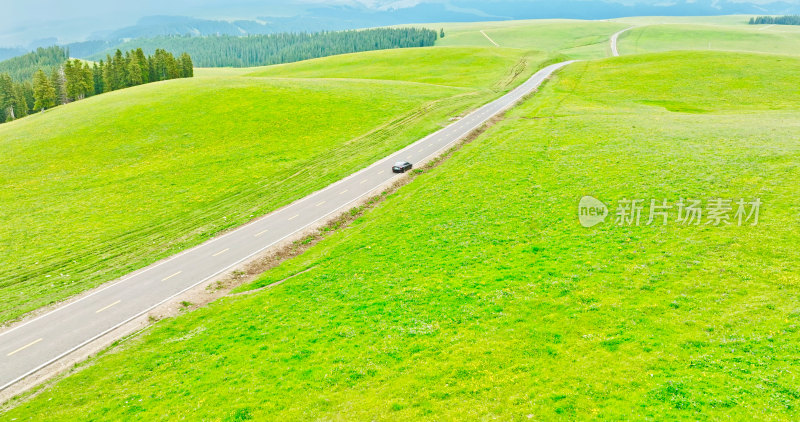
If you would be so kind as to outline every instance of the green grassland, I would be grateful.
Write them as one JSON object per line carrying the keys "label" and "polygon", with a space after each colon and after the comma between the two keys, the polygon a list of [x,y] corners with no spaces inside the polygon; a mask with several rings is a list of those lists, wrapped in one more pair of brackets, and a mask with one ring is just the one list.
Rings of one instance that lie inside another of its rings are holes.
{"label": "green grassland", "polygon": [[[368,53],[365,57],[375,68],[363,70],[358,79],[286,79],[295,73],[307,75],[308,63],[279,67],[282,78],[268,78],[271,69],[199,70],[197,78],[152,84],[94,97],[0,126],[0,275],[0,323],[74,295],[210,238],[221,231],[234,227],[323,187],[416,140],[447,123],[449,118],[495,98],[533,73],[545,56],[521,50],[452,48],[429,53],[392,51]],[[388,68],[403,60],[414,73],[370,75],[377,67]],[[434,84],[417,74],[423,69],[438,75]],[[311,62],[336,67],[336,58]],[[428,55],[436,57],[420,66],[415,62]],[[468,54],[483,58],[473,62],[463,60]],[[264,75],[257,77],[243,75],[257,71]]]}
{"label": "green grassland", "polygon": [[446,37],[437,41],[437,46],[492,46],[491,42],[482,34],[481,30],[502,47],[529,49],[557,53],[572,59],[592,59],[610,56],[609,38],[613,33],[631,26],[638,27],[622,35],[619,46],[621,54],[631,54],[680,50],[705,50],[755,52],[796,55],[800,54],[800,28],[782,25],[747,25],[750,16],[732,15],[726,16],[692,17],[635,17],[615,19],[606,21],[560,20],[533,20],[429,24],[428,28],[444,28]]}
{"label": "green grassland", "polygon": [[273,66],[257,69],[247,73],[248,76],[287,78],[375,79],[403,81],[439,85],[475,88],[493,87],[500,90],[506,90],[514,81],[531,76],[537,65],[547,59],[547,55],[539,51],[514,48],[437,47],[434,51],[428,48],[402,49],[341,55],[297,63]]}
{"label": "green grassland", "polygon": [[800,55],[800,28],[789,26],[737,25],[724,25],[668,24],[670,25],[651,25],[635,28],[620,37],[619,46],[620,54],[630,54],[682,50],[710,50],[769,53],[778,54]]}
{"label": "green grassland", "polygon": [[730,26],[747,26],[749,19],[753,16],[749,15],[723,15],[719,16],[646,16],[628,17],[613,19],[614,22],[620,22],[637,25],[677,24],[717,25]]}
{"label": "green grassland", "polygon": [[[797,381],[800,351],[800,207],[796,199],[800,182],[800,94],[793,80],[800,60],[787,57],[708,52],[686,52],[634,56],[572,64],[494,127],[437,168],[424,173],[353,224],[270,272],[243,292],[297,275],[277,287],[220,300],[205,308],[159,324],[86,364],[85,368],[4,415],[7,420],[157,420],[182,418],[212,420],[411,420],[423,418],[442,420],[570,420],[596,418],[619,420],[798,420],[800,392]],[[759,226],[684,226],[672,221],[667,225],[617,226],[611,221],[588,230],[577,224],[578,199],[591,194],[612,206],[622,198],[661,199],[760,198],[764,203]]]}
{"label": "green grassland", "polygon": [[617,22],[566,20],[524,20],[520,21],[434,24],[427,25],[431,28],[443,28],[447,35],[437,42],[437,46],[492,46],[491,42],[479,31],[483,30],[493,40],[502,47],[529,49],[560,54],[573,59],[587,59],[607,57],[610,53],[608,40],[612,34],[630,25]]}

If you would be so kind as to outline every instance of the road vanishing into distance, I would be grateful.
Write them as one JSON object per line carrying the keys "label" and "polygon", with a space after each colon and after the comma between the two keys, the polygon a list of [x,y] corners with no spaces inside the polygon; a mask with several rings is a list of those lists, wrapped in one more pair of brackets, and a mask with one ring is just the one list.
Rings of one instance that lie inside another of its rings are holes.
{"label": "road vanishing into distance", "polygon": [[30,320],[0,334],[0,392],[19,381],[187,291],[224,275],[268,249],[316,225],[349,209],[387,183],[402,176],[392,173],[392,165],[398,161],[407,161],[417,165],[436,157],[492,118],[510,108],[537,89],[552,73],[573,62],[567,61],[546,67],[515,89],[445,128],[426,137],[356,173],[281,209],[216,238],[131,274],[76,300]]}
{"label": "road vanishing into distance", "polygon": [[610,40],[611,44],[611,53],[613,57],[617,57],[620,56],[618,49],[618,40],[621,35],[626,32],[634,28],[635,27],[630,27],[625,29],[624,29],[612,35]]}

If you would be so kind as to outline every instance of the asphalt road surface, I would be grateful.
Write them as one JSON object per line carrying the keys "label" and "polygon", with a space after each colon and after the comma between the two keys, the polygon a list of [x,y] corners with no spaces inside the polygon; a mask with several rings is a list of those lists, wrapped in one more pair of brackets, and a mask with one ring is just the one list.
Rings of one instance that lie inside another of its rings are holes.
{"label": "asphalt road surface", "polygon": [[511,107],[534,90],[554,72],[572,62],[563,62],[546,67],[520,86],[502,97],[482,107],[447,127],[426,137],[370,166],[286,207],[191,249],[131,274],[73,302],[64,305],[0,334],[0,391],[5,389],[72,352],[196,286],[223,275],[267,249],[321,221],[345,211],[378,188],[399,176],[392,173],[392,164],[398,161],[406,161],[418,165],[435,157],[496,115]]}
{"label": "asphalt road surface", "polygon": [[611,48],[612,56],[616,57],[620,56],[618,49],[618,40],[620,35],[634,28],[632,27],[619,31],[611,36]]}

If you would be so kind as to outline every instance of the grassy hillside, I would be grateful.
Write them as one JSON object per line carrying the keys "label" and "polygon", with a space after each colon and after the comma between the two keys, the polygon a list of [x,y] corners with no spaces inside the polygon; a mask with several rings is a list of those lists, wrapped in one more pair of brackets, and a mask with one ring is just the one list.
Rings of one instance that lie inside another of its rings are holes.
{"label": "grassy hillside", "polygon": [[[670,53],[578,63],[570,66],[502,122],[439,167],[423,175],[348,228],[267,274],[249,289],[296,275],[281,286],[219,301],[206,308],[160,324],[3,416],[30,420],[119,419],[305,420],[520,419],[797,420],[800,397],[798,386],[800,267],[798,208],[800,96],[791,79],[800,59],[723,53]],[[683,226],[673,220],[667,225],[617,226],[610,222],[587,230],[577,223],[577,204],[582,195],[593,195],[614,207],[621,198],[665,198],[674,205],[681,198],[760,198],[764,204],[758,226]]]}
{"label": "grassy hillside", "polygon": [[798,55],[800,40],[800,28],[788,26],[747,25],[750,16],[726,16],[688,17],[633,17],[602,21],[560,20],[532,20],[462,23],[428,24],[429,28],[445,28],[446,37],[437,41],[437,46],[494,46],[481,31],[502,47],[529,49],[558,53],[573,59],[592,59],[610,56],[609,39],[613,33],[631,26],[640,26],[621,37],[619,46],[621,54],[630,54],[679,50],[705,50],[757,52]]}
{"label": "grassy hillside", "polygon": [[529,49],[548,52],[556,52],[575,59],[605,58],[609,51],[608,43],[610,35],[630,25],[614,22],[562,20],[532,20],[526,21],[431,24],[430,28],[445,28],[446,37],[437,41],[437,46],[494,46],[480,31],[483,30],[491,39],[502,47]]}
{"label": "grassy hillside", "polygon": [[342,55],[290,64],[272,66],[255,70],[247,76],[290,78],[332,78],[392,80],[452,86],[478,88],[493,87],[497,89],[507,89],[510,83],[519,79],[529,77],[540,63],[547,59],[547,55],[539,51],[526,51],[514,48],[505,48],[444,47],[433,50],[426,48],[395,50]]}
{"label": "grassy hillside", "polygon": [[783,54],[800,55],[800,27],[781,26],[746,25],[732,26],[675,24],[676,25],[655,25],[636,28],[622,35],[619,44],[620,54],[631,54],[677,50],[710,50],[756,52]]}
{"label": "grassy hillside", "polygon": [[[425,69],[440,74],[436,84],[417,83],[418,75],[370,78],[369,68],[362,73],[364,80],[280,79],[241,76],[242,71],[200,71],[197,78],[159,83],[102,95],[0,126],[0,217],[0,322],[93,287],[202,241],[223,230],[234,227],[310,193],[435,130],[450,117],[490,100],[532,73],[544,57],[519,51],[489,52],[472,49],[473,54],[496,58],[471,65],[462,59],[468,50],[437,50],[437,63],[416,65],[422,56],[412,51],[404,61],[416,71]],[[397,62],[404,54],[391,51],[368,54],[375,67]]]}
{"label": "grassy hillside", "polygon": [[673,24],[687,24],[710,25],[741,26],[747,26],[749,19],[753,16],[749,15],[724,15],[720,16],[641,16],[613,19],[614,22],[621,22],[638,25]]}

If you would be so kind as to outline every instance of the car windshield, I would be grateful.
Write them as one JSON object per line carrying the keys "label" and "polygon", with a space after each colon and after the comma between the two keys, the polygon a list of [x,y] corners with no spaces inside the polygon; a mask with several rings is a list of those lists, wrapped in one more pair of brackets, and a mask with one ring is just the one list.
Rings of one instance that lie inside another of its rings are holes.
{"label": "car windshield", "polygon": [[399,167],[403,167],[402,166],[406,165],[406,162],[397,162],[396,161],[395,166]]}

